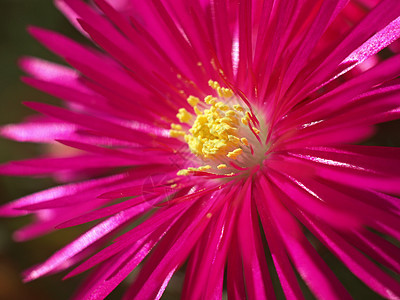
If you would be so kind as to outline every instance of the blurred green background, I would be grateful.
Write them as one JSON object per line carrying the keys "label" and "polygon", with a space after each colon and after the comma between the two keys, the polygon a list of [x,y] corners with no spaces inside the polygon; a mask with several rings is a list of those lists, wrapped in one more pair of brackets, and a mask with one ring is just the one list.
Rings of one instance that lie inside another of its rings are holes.
{"label": "blurred green background", "polygon": [[[25,55],[36,56],[55,61],[60,61],[26,33],[26,26],[30,24],[55,30],[63,33],[78,40],[84,40],[72,27],[54,7],[51,0],[0,0],[0,125],[19,121],[32,112],[20,103],[27,100],[40,101],[52,101],[51,97],[44,94],[22,84],[19,79],[22,73],[17,66],[18,58]],[[29,217],[14,219],[0,219],[0,300],[26,300],[67,299],[71,296],[82,276],[62,282],[62,275],[55,275],[26,284],[21,283],[20,271],[44,260],[55,251],[77,236],[81,232],[80,227],[61,231],[35,240],[16,244],[12,239],[12,232],[29,222]],[[46,179],[12,178],[0,177],[0,203],[4,203],[50,186],[52,182]],[[356,299],[380,299],[375,294],[371,292],[343,267],[335,258],[322,248],[322,255],[330,264],[343,280],[347,288],[349,288]],[[40,146],[27,143],[21,144],[0,138],[0,163],[15,159],[19,159],[37,156],[41,151]],[[387,146],[400,146],[400,122],[396,121],[379,126],[377,135],[365,143]],[[166,299],[176,299],[182,279],[180,272],[168,289]],[[120,296],[120,290],[109,297],[117,300]]]}

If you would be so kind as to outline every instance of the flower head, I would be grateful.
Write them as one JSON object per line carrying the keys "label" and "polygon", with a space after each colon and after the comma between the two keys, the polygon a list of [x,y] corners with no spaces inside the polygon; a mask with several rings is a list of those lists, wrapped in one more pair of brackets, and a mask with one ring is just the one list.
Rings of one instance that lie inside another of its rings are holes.
{"label": "flower head", "polygon": [[66,277],[71,277],[93,268],[92,272],[76,295],[76,299],[103,299],[135,269],[140,269],[126,293],[128,299],[159,299],[174,273],[187,262],[182,299],[221,299],[225,280],[228,299],[271,299],[275,297],[270,271],[276,272],[283,292],[288,299],[303,299],[300,280],[320,299],[348,299],[349,294],[315,249],[318,240],[364,283],[381,296],[394,299],[400,297],[400,284],[383,269],[399,272],[400,251],[386,236],[399,240],[400,149],[354,145],[372,135],[374,124],[399,118],[399,91],[400,57],[394,53],[384,60],[377,54],[400,37],[400,2],[396,0],[370,1],[315,0],[309,1],[266,1],[182,0],[126,1],[96,0],[90,5],[80,0],[56,0],[56,5],[87,38],[99,47],[84,46],[54,32],[32,27],[29,32],[49,49],[63,58],[72,68],[33,58],[22,58],[21,66],[29,76],[22,79],[28,84],[65,101],[64,107],[31,102],[25,104],[42,115],[22,123],[2,127],[1,134],[11,139],[63,145],[75,150],[66,157],[45,157],[7,163],[0,167],[0,173],[10,175],[54,176],[62,185],[24,197],[2,207],[0,213],[5,216],[35,214],[36,222],[16,232],[17,239],[24,240],[61,228],[97,221],[93,227],[45,261],[24,273],[26,281],[74,267]]}

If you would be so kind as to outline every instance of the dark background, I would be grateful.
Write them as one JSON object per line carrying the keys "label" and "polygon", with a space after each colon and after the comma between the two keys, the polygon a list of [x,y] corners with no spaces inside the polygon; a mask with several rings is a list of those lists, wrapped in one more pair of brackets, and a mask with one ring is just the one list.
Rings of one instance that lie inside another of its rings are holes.
{"label": "dark background", "polygon": [[[44,94],[22,84],[19,79],[22,73],[17,66],[18,58],[25,55],[41,57],[53,61],[60,61],[26,33],[26,26],[31,24],[61,32],[77,40],[86,42],[53,6],[52,0],[0,0],[0,125],[20,121],[32,112],[21,104],[22,101],[52,101],[51,97]],[[28,242],[16,243],[12,240],[12,232],[29,222],[29,217],[13,219],[0,219],[0,300],[27,300],[68,299],[85,275],[65,281],[61,281],[62,275],[55,275],[26,284],[21,283],[20,271],[44,260],[56,250],[63,246],[81,233],[82,227],[74,228],[57,232]],[[51,185],[51,180],[47,179],[14,178],[0,177],[0,203],[4,203],[42,189]],[[351,274],[334,258],[322,246],[321,254],[330,264],[356,299],[380,299],[371,292]],[[34,157],[44,150],[39,146],[34,144],[13,142],[0,138],[0,163],[15,159]],[[400,122],[396,121],[378,126],[377,135],[366,143],[371,145],[394,146],[400,146]],[[177,277],[172,280],[165,297],[169,299],[177,299],[178,292],[182,281],[182,273],[178,273]],[[118,290],[111,295],[111,299],[119,299],[122,292]]]}

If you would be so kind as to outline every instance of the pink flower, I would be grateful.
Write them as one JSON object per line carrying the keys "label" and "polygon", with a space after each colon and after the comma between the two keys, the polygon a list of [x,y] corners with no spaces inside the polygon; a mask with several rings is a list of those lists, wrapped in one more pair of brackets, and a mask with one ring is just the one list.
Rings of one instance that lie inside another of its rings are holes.
{"label": "pink flower", "polygon": [[[296,273],[318,299],[348,299],[349,294],[312,245],[318,240],[367,286],[383,297],[397,300],[400,296],[400,284],[384,269],[399,272],[400,250],[385,238],[400,239],[399,201],[400,187],[400,149],[354,145],[374,133],[374,124],[400,118],[400,55],[382,59],[376,54],[400,37],[400,0],[371,1],[319,0],[232,1],[214,0],[95,1],[91,6],[80,0],[58,0],[55,4],[80,31],[99,47],[81,45],[57,33],[33,27],[28,30],[39,41],[70,64],[72,68],[32,58],[22,58],[21,66],[29,76],[22,79],[28,84],[65,101],[65,108],[34,102],[25,104],[42,114],[20,124],[3,126],[2,136],[19,141],[60,144],[73,149],[66,157],[48,156],[3,164],[0,169],[1,174],[23,176],[54,176],[62,185],[24,197],[2,207],[0,214],[9,217],[30,214],[36,215],[36,221],[15,234],[16,240],[27,240],[61,228],[97,221],[96,225],[42,263],[27,271],[23,277],[28,281],[73,267],[67,278],[94,268],[76,295],[76,299],[103,299],[141,263],[140,270],[126,293],[128,299],[159,299],[176,270],[187,262],[182,299],[221,299],[225,280],[229,299],[273,299],[274,290],[268,269],[275,269],[285,296],[289,299],[303,299]],[[266,247],[271,254],[273,266],[267,266]],[[363,4],[373,7],[368,13]]]}

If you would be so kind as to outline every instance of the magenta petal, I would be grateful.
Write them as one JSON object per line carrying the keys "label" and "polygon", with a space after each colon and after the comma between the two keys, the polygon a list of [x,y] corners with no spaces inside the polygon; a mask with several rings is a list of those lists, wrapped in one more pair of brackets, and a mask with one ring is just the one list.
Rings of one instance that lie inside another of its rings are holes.
{"label": "magenta petal", "polygon": [[116,124],[97,117],[86,115],[66,110],[61,108],[40,103],[24,103],[29,107],[56,118],[88,128],[96,131],[105,136],[106,136],[126,141],[130,141],[136,143],[142,143],[146,139],[148,140],[146,134],[142,133],[137,130]]}
{"label": "magenta petal", "polygon": [[27,122],[19,124],[12,124],[6,125],[0,128],[0,134],[4,137],[18,141],[23,142],[52,142],[56,139],[68,138],[74,133],[76,129],[75,125],[62,122],[53,121],[49,121],[39,122],[41,121],[33,122]]}
{"label": "magenta petal", "polygon": [[[223,262],[225,259],[226,252],[223,245],[226,243],[222,242],[227,239],[226,235],[230,233],[224,233],[225,226],[230,226],[226,223],[227,208],[225,205],[220,213],[211,222],[204,235],[202,240],[197,243],[203,253],[198,258],[197,263],[194,267],[198,272],[188,273],[187,281],[190,282],[186,290],[190,293],[190,297],[201,299],[203,297],[208,299],[221,298],[222,294],[222,290],[223,266]],[[206,279],[213,277],[213,281]]]}
{"label": "magenta petal", "polygon": [[318,222],[313,222],[309,217],[304,216],[306,224],[310,227],[320,240],[322,240],[330,250],[336,254],[346,265],[351,271],[361,279],[372,289],[384,297],[390,299],[390,298],[394,299],[400,297],[400,284],[380,269],[372,262],[365,257],[365,256],[343,240],[339,235]]}
{"label": "magenta petal", "polygon": [[[239,250],[239,245],[237,239],[234,234],[232,238],[231,247],[230,251],[228,252],[227,269],[227,288],[228,298],[231,299],[238,300],[245,299],[246,295],[244,279],[242,266],[242,262]],[[182,294],[186,295],[190,292],[184,290]],[[187,297],[183,299],[191,299]]]}
{"label": "magenta petal", "polygon": [[243,204],[238,222],[238,229],[239,241],[242,255],[246,286],[247,293],[250,299],[271,299],[275,297],[271,280],[268,272],[266,272],[268,268],[264,253],[262,250],[262,242],[258,226],[257,213],[256,215],[255,205],[252,200],[252,195],[247,183],[247,186],[242,187],[245,193],[243,201]]}
{"label": "magenta petal", "polygon": [[151,208],[160,201],[164,197],[160,198],[148,200],[148,199],[141,197],[136,198],[132,199],[100,209],[94,211],[72,219],[65,222],[57,226],[58,229],[74,226],[90,222],[94,220],[100,219],[117,213],[122,212],[134,207],[136,208],[137,213],[143,213]]}
{"label": "magenta petal", "polygon": [[369,256],[376,261],[400,274],[400,263],[397,259],[397,257],[400,257],[400,249],[385,239],[372,232],[366,230],[363,232],[355,232],[349,235],[346,241]]}
{"label": "magenta petal", "polygon": [[69,184],[52,188],[39,192],[23,197],[12,202],[4,205],[0,209],[0,215],[5,216],[11,216],[24,215],[28,213],[20,209],[21,207],[44,202],[63,197],[69,197],[75,194],[80,193],[86,190],[95,189],[103,185],[113,184],[118,181],[127,177],[127,174],[121,174],[112,176],[99,179],[76,183]]}
{"label": "magenta petal", "polygon": [[304,298],[287,254],[283,249],[285,248],[282,238],[278,233],[278,229],[272,221],[271,216],[272,211],[267,207],[269,199],[274,196],[270,190],[271,188],[266,181],[260,180],[258,191],[264,193],[266,197],[257,197],[256,200],[257,206],[261,221],[263,225],[269,247],[276,270],[279,277],[282,288],[285,294],[288,299],[304,299]]}
{"label": "magenta petal", "polygon": [[[40,264],[25,272],[25,282],[72,268],[65,279],[92,269],[74,299],[106,299],[126,279],[128,285],[124,299],[161,300],[168,284],[180,268],[185,269],[185,280],[181,297],[188,300],[255,299],[273,299],[282,292],[287,299],[304,299],[302,288],[304,282],[317,299],[351,299],[350,295],[323,259],[319,241],[372,290],[389,299],[400,299],[400,286],[393,273],[400,271],[398,241],[400,237],[400,148],[350,145],[361,143],[376,132],[374,124],[400,119],[400,0],[54,0],[57,7],[87,39],[83,44],[57,33],[31,26],[28,32],[69,66],[29,57],[20,58],[19,65],[26,74],[22,79],[23,83],[59,99],[58,106],[33,102],[25,105],[41,113],[18,124],[1,125],[0,135],[17,141],[42,143],[42,156],[0,164],[0,175],[51,176],[55,181],[69,183],[21,198],[0,207],[0,215],[10,217],[31,214],[34,220],[15,232],[14,239],[23,241],[66,227],[96,222],[91,228]],[[184,118],[182,108],[191,114],[190,121]]]}
{"label": "magenta petal", "polygon": [[[279,202],[279,198],[284,199],[284,195],[278,198],[274,195],[270,200],[273,220],[284,243],[293,263],[301,276],[316,296],[325,299],[351,299],[350,296],[335,276],[305,237],[297,221],[287,209]],[[268,186],[264,179],[261,179],[263,188]]]}
{"label": "magenta petal", "polygon": [[[205,216],[209,210],[217,199],[209,199],[203,207],[193,207],[187,211],[185,215],[182,216],[161,241],[144,266],[135,282],[128,292],[127,296],[132,297],[136,297],[139,299],[153,298],[158,299],[162,294],[164,288],[163,283],[170,278],[170,274],[175,271],[177,267],[181,265],[198,239],[204,231],[210,219]],[[193,209],[196,212],[192,217]],[[193,217],[194,215],[194,219],[188,220]]]}
{"label": "magenta petal", "polygon": [[86,35],[87,35],[85,32],[80,26],[77,20],[78,16],[63,0],[55,0],[54,3],[55,5],[66,17],[75,28],[80,31],[81,34]]}
{"label": "magenta petal", "polygon": [[170,222],[176,221],[179,215],[182,214],[182,210],[187,209],[187,205],[181,205],[160,212],[151,217],[130,231],[118,237],[114,242],[114,243],[96,254],[80,265],[67,275],[69,277],[74,276],[89,269],[113,256],[118,253],[135,244],[135,240],[145,238],[150,234],[156,231],[159,226],[164,226]]}
{"label": "magenta petal", "polygon": [[28,74],[37,79],[44,81],[52,82],[63,86],[67,86],[76,88],[82,92],[90,92],[90,90],[85,88],[78,82],[79,74],[76,70],[54,63],[36,58],[32,57],[24,57],[19,60],[19,66]]}
{"label": "magenta petal", "polygon": [[[290,151],[289,155],[303,160],[316,167],[319,176],[345,184],[361,188],[368,186],[368,188],[379,191],[398,194],[400,191],[398,183],[399,178],[398,169],[399,162],[398,158],[386,157],[382,156],[380,157],[350,153],[343,152],[340,148],[316,147],[309,149]],[[398,153],[398,149],[394,148],[393,151],[387,149],[389,155],[392,151]]]}
{"label": "magenta petal", "polygon": [[281,174],[272,173],[275,175],[271,179],[275,185],[279,187],[286,194],[292,198],[301,209],[315,215],[319,218],[322,219],[331,226],[340,229],[356,228],[361,227],[362,223],[359,216],[356,217],[352,212],[339,207],[327,205],[324,198],[301,182],[289,176],[285,178]]}
{"label": "magenta petal", "polygon": [[287,75],[285,79],[285,87],[290,85],[295,77],[299,74],[298,73],[306,63],[306,61],[317,42],[322,35],[325,30],[331,19],[344,5],[346,1],[324,1],[307,34],[298,48],[291,64],[286,72]]}
{"label": "magenta petal", "polygon": [[48,158],[27,160],[10,162],[9,164],[0,165],[0,174],[17,175],[21,176],[34,175],[45,175],[66,170],[78,170],[103,167],[101,168],[107,168],[121,166],[131,166],[137,164],[127,159],[122,159],[117,157],[104,161],[104,156],[94,155],[77,155],[79,156],[60,158]]}
{"label": "magenta petal", "polygon": [[376,53],[387,46],[400,37],[400,17],[398,17],[377,33],[366,42],[348,56],[342,63],[358,61],[356,63],[360,63],[364,61],[369,57]]}
{"label": "magenta petal", "polygon": [[85,286],[74,296],[74,299],[100,299],[104,298],[120,283],[121,283],[144,258],[151,250],[158,240],[155,233],[149,237],[144,238],[135,242],[136,243],[118,256],[113,257],[105,262],[93,271],[93,275],[89,279]]}
{"label": "magenta petal", "polygon": [[24,281],[31,281],[46,274],[65,262],[68,259],[76,255],[84,249],[98,240],[102,238],[121,225],[132,218],[137,213],[136,209],[130,209],[132,210],[122,212],[97,225],[67,246],[57,252],[43,263],[30,270],[25,272]]}
{"label": "magenta petal", "polygon": [[220,210],[210,214],[208,217],[212,218],[201,240],[197,243],[200,253],[193,258],[191,269],[185,279],[185,292],[184,297],[191,297],[199,299],[203,298],[212,299],[220,299],[222,294],[222,283],[225,263],[227,252],[227,248],[233,232],[233,224],[232,220],[236,216],[237,210],[229,211],[227,205],[223,203],[225,199],[230,199],[234,194],[235,188],[219,200],[223,206]]}
{"label": "magenta petal", "polygon": [[[302,90],[304,90],[314,84],[323,77],[324,78],[336,68],[336,66],[355,50],[360,46],[373,34],[378,30],[380,30],[394,19],[398,17],[398,11],[400,8],[399,2],[395,0],[384,0],[379,3],[360,23],[355,26],[351,33],[347,35],[335,49],[329,53],[328,57],[324,57],[324,61],[312,72],[310,79]],[[389,6],[391,10],[386,10]]]}

